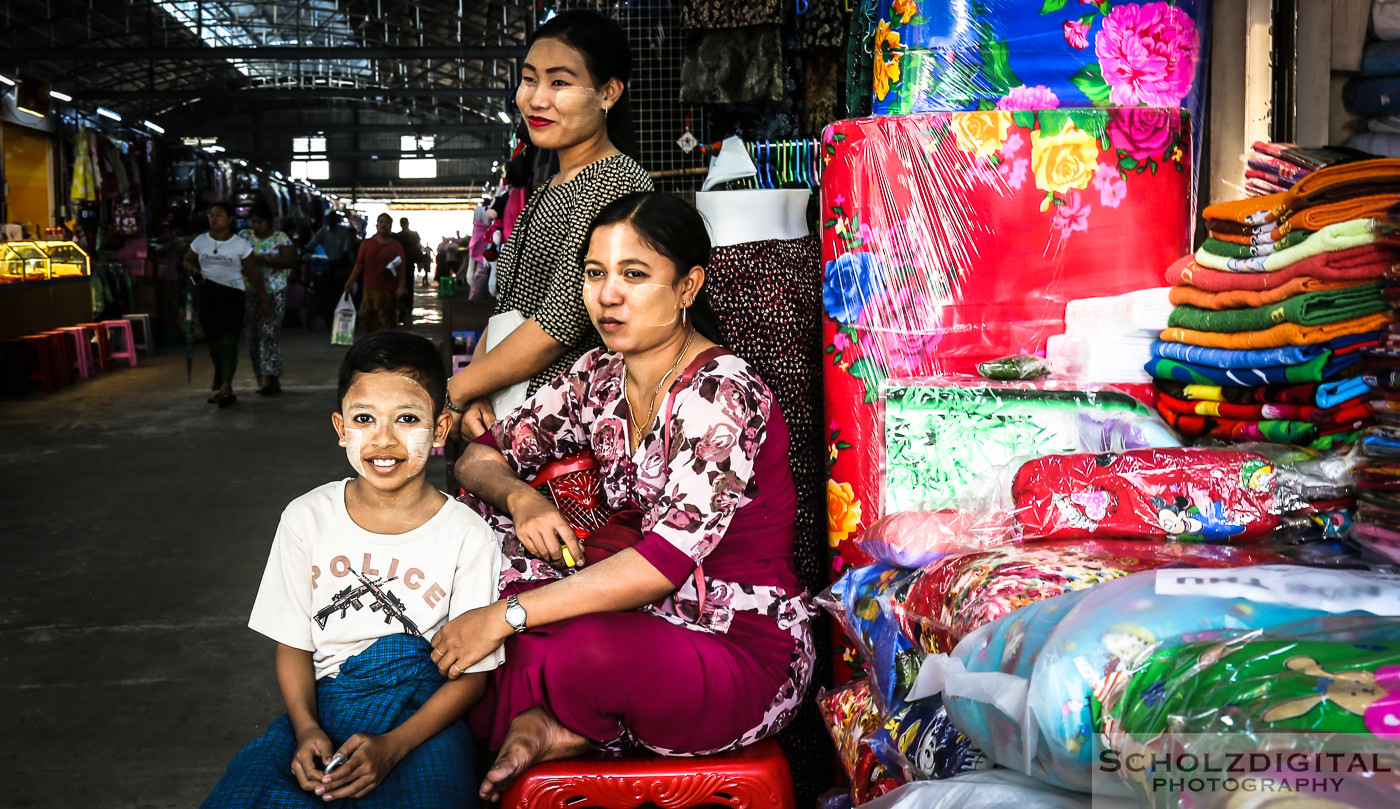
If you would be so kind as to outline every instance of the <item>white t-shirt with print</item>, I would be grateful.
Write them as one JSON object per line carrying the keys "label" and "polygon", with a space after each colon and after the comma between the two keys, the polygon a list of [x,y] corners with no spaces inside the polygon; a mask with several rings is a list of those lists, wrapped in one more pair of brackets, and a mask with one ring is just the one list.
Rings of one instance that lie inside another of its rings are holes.
{"label": "white t-shirt with print", "polygon": [[[448,621],[469,610],[496,602],[501,556],[495,537],[483,519],[467,506],[450,497],[434,517],[412,531],[393,535],[371,533],[352,521],[345,504],[346,479],[321,486],[289,504],[283,513],[248,626],[286,646],[312,652],[316,678],[336,675],[344,661],[368,648],[377,638],[398,633],[418,634],[429,640]],[[466,670],[472,672],[492,671],[504,662],[504,652],[500,649]]]}
{"label": "white t-shirt with print", "polygon": [[242,274],[242,259],[254,252],[252,245],[240,236],[234,235],[223,241],[216,240],[206,231],[191,242],[190,248],[198,257],[201,273],[208,281],[243,291],[245,286]]}

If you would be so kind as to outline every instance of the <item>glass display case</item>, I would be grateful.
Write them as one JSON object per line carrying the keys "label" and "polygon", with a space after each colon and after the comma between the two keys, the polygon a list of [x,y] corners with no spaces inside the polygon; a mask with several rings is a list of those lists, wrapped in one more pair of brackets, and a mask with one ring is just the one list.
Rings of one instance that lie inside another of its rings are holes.
{"label": "glass display case", "polygon": [[83,277],[90,274],[90,263],[87,254],[76,244],[70,241],[13,241],[0,243],[0,284],[6,284]]}

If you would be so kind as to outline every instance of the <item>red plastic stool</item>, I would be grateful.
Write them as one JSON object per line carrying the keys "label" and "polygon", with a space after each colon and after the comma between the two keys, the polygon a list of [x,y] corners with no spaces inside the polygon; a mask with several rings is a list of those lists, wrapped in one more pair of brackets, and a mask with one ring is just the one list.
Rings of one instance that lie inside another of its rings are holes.
{"label": "red plastic stool", "polygon": [[59,367],[61,363],[61,354],[56,355],[55,346],[50,335],[39,334],[23,336],[26,366],[28,370],[27,380],[38,382],[44,391],[52,391],[60,384]]}
{"label": "red plastic stool", "polygon": [[591,755],[533,766],[504,793],[500,803],[501,809],[574,809],[578,807],[598,807],[602,809],[634,809],[648,803],[664,809],[685,809],[712,804],[740,809],[795,809],[790,766],[778,745],[770,739],[731,753],[697,757],[665,757],[647,754],[618,758],[608,758]]}
{"label": "red plastic stool", "polygon": [[49,339],[50,352],[56,364],[55,373],[56,382],[61,385],[68,385],[75,381],[75,370],[77,363],[77,349],[69,335],[60,330],[53,330],[40,333]]}

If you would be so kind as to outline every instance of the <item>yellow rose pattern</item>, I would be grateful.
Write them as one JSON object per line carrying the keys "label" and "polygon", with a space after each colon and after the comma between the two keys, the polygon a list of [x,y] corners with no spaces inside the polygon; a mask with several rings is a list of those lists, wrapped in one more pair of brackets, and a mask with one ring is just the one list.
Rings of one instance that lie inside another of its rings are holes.
{"label": "yellow rose pattern", "polygon": [[873,68],[874,82],[874,90],[879,100],[884,100],[889,93],[891,85],[899,83],[901,76],[899,61],[903,56],[898,50],[902,48],[900,35],[892,30],[887,22],[881,21],[878,25],[875,44]]}
{"label": "yellow rose pattern", "polygon": [[900,16],[900,21],[902,25],[908,25],[913,18],[919,14],[919,8],[917,3],[912,0],[895,0],[892,5],[892,11]]}
{"label": "yellow rose pattern", "polygon": [[1005,142],[1012,122],[1011,113],[1003,111],[977,112],[961,113],[952,116],[952,130],[958,145],[962,150],[976,155],[980,158],[987,158],[998,152]]}
{"label": "yellow rose pattern", "polygon": [[1037,188],[1047,192],[1046,199],[1042,203],[1041,210],[1046,211],[1053,202],[1053,195],[1087,188],[1093,180],[1098,169],[1099,145],[1095,138],[1070,124],[1058,135],[1046,136],[1039,129],[1031,133],[1031,168]]}
{"label": "yellow rose pattern", "polygon": [[841,542],[859,530],[862,513],[860,501],[856,499],[851,483],[837,483],[829,479],[827,483],[828,534],[830,547],[835,547]]}

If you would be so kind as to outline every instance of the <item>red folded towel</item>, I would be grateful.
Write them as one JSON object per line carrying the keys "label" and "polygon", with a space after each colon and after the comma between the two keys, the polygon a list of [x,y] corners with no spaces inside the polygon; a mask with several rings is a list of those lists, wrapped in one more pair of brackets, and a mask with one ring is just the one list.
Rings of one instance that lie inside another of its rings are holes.
{"label": "red folded towel", "polygon": [[1396,254],[1393,248],[1373,244],[1342,250],[1329,252],[1298,261],[1280,270],[1260,273],[1241,273],[1201,267],[1195,263],[1193,256],[1185,256],[1167,269],[1166,280],[1171,285],[1185,284],[1209,291],[1240,290],[1258,291],[1278,287],[1297,277],[1305,277],[1325,281],[1367,280],[1382,277],[1396,262]]}

